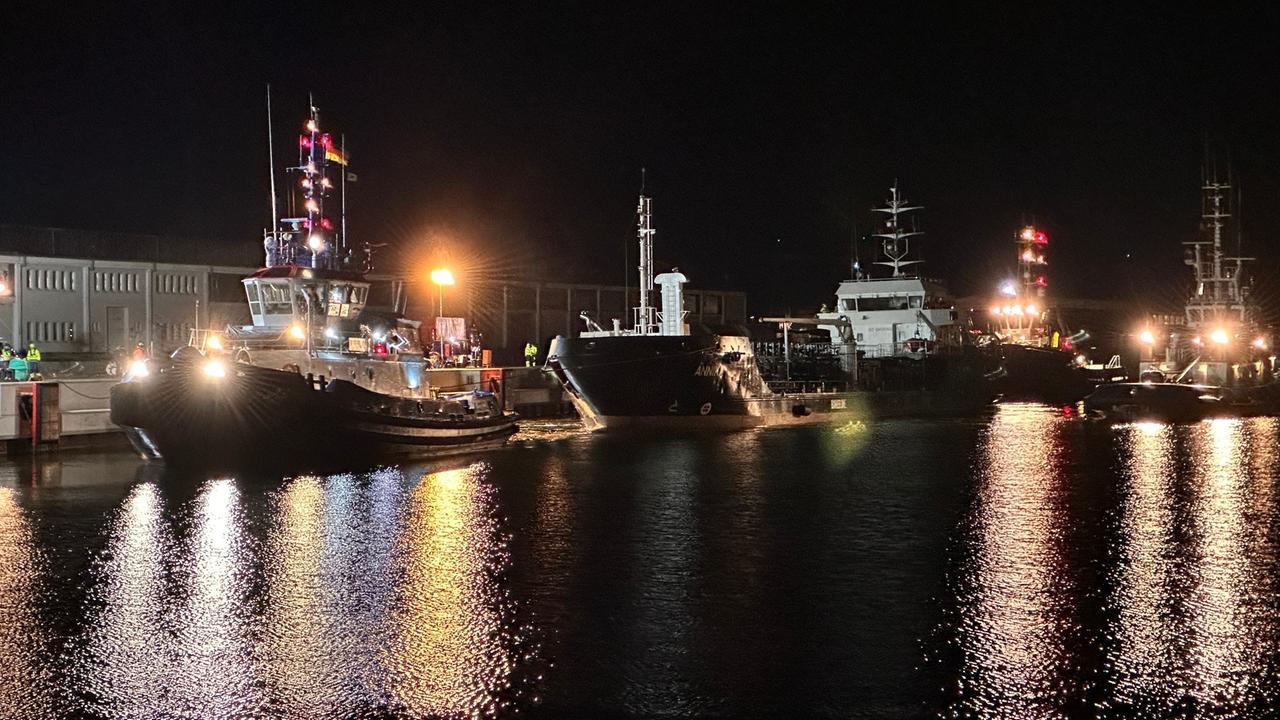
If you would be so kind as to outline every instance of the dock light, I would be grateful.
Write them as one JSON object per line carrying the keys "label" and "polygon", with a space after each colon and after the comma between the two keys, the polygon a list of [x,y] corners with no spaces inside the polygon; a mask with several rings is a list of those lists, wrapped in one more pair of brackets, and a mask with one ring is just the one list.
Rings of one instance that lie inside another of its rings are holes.
{"label": "dock light", "polygon": [[1258,337],[1253,341],[1252,345],[1256,348],[1262,350],[1267,350],[1267,343],[1264,337]]}
{"label": "dock light", "polygon": [[131,377],[138,378],[145,377],[150,374],[148,363],[145,359],[133,360],[129,367],[128,373]]}
{"label": "dock light", "polygon": [[1017,292],[1017,289],[1014,283],[1010,282],[1006,282],[1001,285],[1000,290],[1001,294],[1011,297],[1016,296]]}
{"label": "dock light", "polygon": [[1037,307],[1033,304],[1027,305],[1025,310],[1028,315],[1037,315]]}
{"label": "dock light", "polygon": [[443,289],[446,285],[451,286],[455,285],[455,281],[451,271],[446,268],[439,268],[431,271],[430,276],[431,282],[437,285],[438,289],[439,307],[438,317],[443,317]]}
{"label": "dock light", "polygon": [[203,371],[206,376],[214,378],[223,378],[226,374],[226,366],[222,361],[214,359],[207,362],[203,367]]}
{"label": "dock light", "polygon": [[991,311],[992,314],[997,316],[1002,314],[1001,308],[998,306],[992,306]]}
{"label": "dock light", "polygon": [[1143,344],[1152,345],[1154,342],[1154,334],[1149,330],[1145,329],[1139,333],[1139,339]]}
{"label": "dock light", "polygon": [[1012,314],[1017,315],[1023,315],[1023,310],[1022,306],[1018,305],[1014,305],[1012,308]]}
{"label": "dock light", "polygon": [[322,235],[316,233],[309,236],[307,243],[308,247],[314,252],[319,252],[324,246],[324,239]]}
{"label": "dock light", "polygon": [[339,335],[335,329],[331,327],[329,327],[324,330],[324,335],[331,340],[335,340],[339,339]]}
{"label": "dock light", "polygon": [[306,335],[304,328],[299,324],[294,324],[289,329],[289,335],[293,338],[299,340],[305,339]]}
{"label": "dock light", "polygon": [[1229,340],[1229,337],[1224,329],[1219,328],[1213,331],[1210,337],[1213,342],[1220,345],[1228,344]]}
{"label": "dock light", "polygon": [[209,335],[206,341],[206,348],[211,350],[220,351],[224,349],[224,347],[220,339],[217,335]]}

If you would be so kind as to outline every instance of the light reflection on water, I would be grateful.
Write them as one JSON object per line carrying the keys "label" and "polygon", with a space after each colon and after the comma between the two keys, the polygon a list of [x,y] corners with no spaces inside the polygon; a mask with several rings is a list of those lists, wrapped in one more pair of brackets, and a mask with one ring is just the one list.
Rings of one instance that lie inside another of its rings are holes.
{"label": "light reflection on water", "polygon": [[52,669],[40,662],[47,654],[49,648],[37,614],[37,602],[43,561],[36,549],[31,525],[25,513],[15,501],[15,492],[8,488],[0,488],[0,575],[0,705],[6,718],[39,718],[53,716],[54,676]]}
{"label": "light reflection on water", "polygon": [[994,418],[979,447],[971,503],[958,534],[958,562],[950,585],[955,618],[943,623],[942,644],[956,651],[950,662],[956,677],[942,715],[1042,718],[1082,715],[1154,718],[1206,714],[1234,717],[1272,717],[1278,697],[1276,657],[1280,625],[1277,601],[1277,421],[1273,419],[1218,419],[1187,425],[1144,423],[1103,428],[1068,421],[1036,408],[1009,406]]}
{"label": "light reflection on water", "polygon": [[[88,624],[73,661],[83,710],[97,716],[367,718],[389,713],[411,717],[483,717],[528,701],[527,686],[540,652],[531,627],[516,623],[517,606],[499,582],[510,560],[483,463],[467,467],[410,478],[393,469],[366,476],[298,477],[266,496],[265,512],[248,518],[236,479],[206,481],[191,500],[167,499],[160,483],[138,483],[115,513],[106,550],[93,572],[97,580],[87,602]],[[265,540],[255,544],[256,522],[265,526]]]}
{"label": "light reflection on water", "polygon": [[1060,437],[1062,425],[1057,415],[1042,408],[1008,406],[995,417],[983,437],[978,453],[974,493],[976,500],[968,525],[973,555],[957,588],[959,597],[958,640],[964,663],[960,680],[963,701],[957,709],[969,714],[1021,717],[1048,713],[1062,701],[1064,667],[1070,660],[1063,643],[1070,630],[1069,597],[1058,568],[1062,561],[1064,477],[1060,471],[1066,461]]}
{"label": "light reflection on water", "polygon": [[0,472],[0,717],[555,717],[660,716],[1274,717],[1280,705],[1280,514],[1276,492],[1280,422],[1257,419],[1100,427],[1029,406],[1004,406],[989,421],[885,423],[823,433],[801,428],[699,438],[534,440],[476,463],[331,476],[187,479],[128,469],[103,482],[97,462],[66,460]]}

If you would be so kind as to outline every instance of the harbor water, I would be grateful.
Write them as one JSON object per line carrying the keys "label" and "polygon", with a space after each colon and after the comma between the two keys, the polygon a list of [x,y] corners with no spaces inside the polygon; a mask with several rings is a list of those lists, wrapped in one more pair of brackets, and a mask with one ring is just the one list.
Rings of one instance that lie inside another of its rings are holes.
{"label": "harbor water", "polygon": [[328,476],[177,475],[123,453],[73,453],[0,464],[0,716],[17,718],[752,717],[1269,717],[1280,713],[1280,423],[1275,418],[1219,419],[1184,425],[1103,425],[1040,406],[1007,405],[989,417],[761,430],[700,437],[612,437],[552,424],[525,428],[506,449],[477,456]]}

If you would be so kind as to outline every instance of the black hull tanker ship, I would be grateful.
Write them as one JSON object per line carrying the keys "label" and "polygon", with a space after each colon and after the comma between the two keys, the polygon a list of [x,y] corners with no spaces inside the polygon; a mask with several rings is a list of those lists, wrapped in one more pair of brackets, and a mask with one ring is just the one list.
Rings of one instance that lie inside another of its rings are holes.
{"label": "black hull tanker ship", "polygon": [[429,386],[417,322],[369,309],[369,248],[357,259],[324,211],[323,201],[331,184],[324,171],[331,164],[346,165],[345,156],[319,128],[314,106],[300,144],[301,203],[305,216],[280,220],[276,228],[265,232],[266,266],[243,280],[253,324],[218,331],[194,330],[189,344],[162,361],[137,360],[111,394],[111,416],[145,457],[202,466],[283,464],[298,468],[359,463],[405,454],[462,452],[502,445],[515,431],[515,415],[503,412],[494,394],[478,390],[444,394]]}
{"label": "black hull tanker ship", "polygon": [[[764,378],[747,334],[701,328],[692,331],[684,321],[681,286],[688,280],[679,272],[652,275],[651,199],[642,194],[639,205],[640,301],[632,328],[605,330],[587,318],[589,328],[577,337],[556,337],[549,353],[548,366],[559,377],[588,429],[600,430],[631,428],[727,429],[892,417],[971,414],[989,406],[992,399],[983,371],[983,361],[972,348],[944,347],[929,329],[939,330],[927,313],[954,317],[954,311],[928,309],[913,303],[912,327],[929,336],[900,343],[901,355],[875,359],[877,375],[858,387],[858,359],[848,317],[810,318],[809,323],[826,327],[849,342],[833,343],[845,373],[842,379],[772,384]],[[873,291],[900,293],[904,308],[925,294],[920,279],[892,286],[876,285]],[[649,306],[648,298],[656,283],[661,289],[661,309]]]}

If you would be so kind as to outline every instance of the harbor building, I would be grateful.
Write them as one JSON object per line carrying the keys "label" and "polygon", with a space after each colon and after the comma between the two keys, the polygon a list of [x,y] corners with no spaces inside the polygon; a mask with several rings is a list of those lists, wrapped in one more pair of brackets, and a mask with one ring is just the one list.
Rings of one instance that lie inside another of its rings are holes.
{"label": "harbor building", "polygon": [[[20,347],[34,341],[45,354],[117,354],[141,342],[152,354],[166,354],[186,343],[192,329],[250,323],[242,279],[257,269],[257,244],[203,239],[0,224],[0,339]],[[627,309],[638,303],[638,288],[611,285],[536,281],[530,279],[466,280],[441,294],[423,278],[374,272],[367,306],[376,309],[404,308],[407,317],[427,321],[439,314],[442,301],[445,315],[463,317],[483,334],[484,345],[494,350],[494,363],[516,363],[528,341],[543,346],[554,335],[576,335],[587,327],[582,313],[603,327],[630,322]],[[685,287],[686,322],[719,325],[746,325],[746,293]]]}

